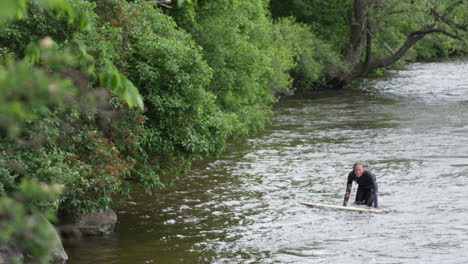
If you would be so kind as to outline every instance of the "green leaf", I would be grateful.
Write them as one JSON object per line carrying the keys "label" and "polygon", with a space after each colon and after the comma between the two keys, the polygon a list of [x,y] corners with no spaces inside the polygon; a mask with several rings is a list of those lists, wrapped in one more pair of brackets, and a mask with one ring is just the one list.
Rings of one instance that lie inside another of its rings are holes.
{"label": "green leaf", "polygon": [[127,79],[124,75],[120,73],[117,70],[108,68],[101,73],[100,74],[100,83],[102,87],[108,88],[117,96],[122,99],[131,107],[137,106],[141,109],[145,108],[144,107],[143,100],[138,90],[131,81]]}

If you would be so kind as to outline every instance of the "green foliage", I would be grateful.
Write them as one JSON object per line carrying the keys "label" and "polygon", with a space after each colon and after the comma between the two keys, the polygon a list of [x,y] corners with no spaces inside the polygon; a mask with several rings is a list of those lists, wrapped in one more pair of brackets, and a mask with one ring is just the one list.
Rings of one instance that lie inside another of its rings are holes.
{"label": "green foliage", "polygon": [[[467,1],[452,1],[448,0],[440,1],[425,0],[405,1],[392,0],[388,1],[362,1],[365,6],[365,19],[372,41],[371,60],[379,60],[393,55],[403,44],[407,40],[408,34],[420,30],[427,26],[433,26],[439,30],[443,30],[449,34],[455,35],[462,39],[466,39],[466,30],[456,30],[455,24],[461,25],[466,24],[468,5]],[[271,7],[272,13],[274,18],[291,16],[310,26],[312,31],[322,43],[333,48],[334,52],[317,52],[330,55],[330,61],[339,62],[331,68],[336,70],[336,65],[340,65],[339,60],[331,59],[338,53],[342,53],[350,43],[350,17],[352,13],[354,1],[338,0],[334,1],[314,0],[271,0]],[[446,35],[432,33],[416,44],[412,50],[406,54],[405,59],[407,60],[466,53],[466,41],[456,41]],[[363,62],[366,54],[362,52],[361,62]],[[302,80],[301,76],[295,75],[296,80]],[[303,65],[313,65],[314,63],[307,62]]]}
{"label": "green foliage", "polygon": [[26,8],[26,1],[24,0],[6,0],[2,2],[2,7],[0,10],[0,19],[10,18],[15,16],[15,15],[19,17],[23,14],[22,13]]}
{"label": "green foliage", "polygon": [[281,38],[285,40],[281,45],[285,49],[293,51],[295,60],[295,67],[291,70],[291,74],[294,78],[294,87],[299,90],[320,88],[329,76],[331,76],[342,68],[339,53],[328,44],[314,35],[311,31],[309,26],[297,23],[292,18],[280,18],[277,22],[276,27]]}
{"label": "green foliage", "polygon": [[[216,104],[213,94],[205,90],[211,79],[212,71],[203,59],[200,50],[192,40],[190,35],[179,29],[172,19],[158,10],[153,3],[139,1],[132,3],[110,0],[96,1],[99,16],[97,24],[93,31],[80,37],[91,47],[90,51],[95,57],[108,62],[100,67],[105,68],[112,65],[126,74],[127,78],[139,88],[143,95],[147,111],[145,115],[147,119],[145,132],[136,137],[142,142],[137,152],[142,165],[133,171],[132,179],[140,183],[148,190],[156,186],[161,186],[161,175],[179,175],[187,170],[192,160],[219,154],[222,150],[235,122],[234,116],[222,113]],[[118,86],[119,80],[108,75],[103,82]],[[143,164],[148,164],[151,168]]]}
{"label": "green foliage", "polygon": [[451,56],[464,55],[468,49],[468,42],[463,42],[458,40],[450,39],[440,35],[432,35],[426,37],[424,41],[418,43],[414,46],[412,51],[407,58],[419,60],[422,59],[436,58],[440,57],[445,58]]}
{"label": "green foliage", "polygon": [[271,106],[275,101],[274,92],[283,93],[291,88],[291,80],[288,72],[295,64],[293,60],[294,51],[288,50],[289,43],[275,27],[268,10],[267,1],[237,1],[227,0],[225,1],[216,1],[198,2],[193,5],[186,5],[181,9],[169,12],[177,22],[190,32],[195,40],[203,49],[203,56],[213,70],[213,79],[207,89],[217,97],[217,103],[224,112],[236,114],[238,125],[235,132],[236,135],[244,135],[251,131],[261,129],[266,123],[271,112]]}
{"label": "green foliage", "polygon": [[2,8],[0,12],[0,20],[5,20],[10,19],[15,17],[21,19],[26,15],[27,11],[27,4],[34,4],[50,13],[54,18],[59,19],[63,18],[67,23],[72,24],[76,26],[81,29],[86,29],[89,25],[89,18],[83,13],[74,9],[66,0],[2,0]]}
{"label": "green foliage", "polygon": [[68,1],[62,0],[48,0],[44,1],[27,1],[26,9],[21,11],[23,18],[14,20],[10,19],[4,20],[0,25],[0,45],[9,52],[13,52],[17,57],[21,57],[24,53],[26,48],[30,43],[34,43],[45,37],[50,37],[60,43],[71,39],[75,32],[88,29],[91,25],[91,19],[89,11],[93,8],[93,5],[85,1],[73,1],[73,4],[68,4]]}
{"label": "green foliage", "polygon": [[[36,142],[40,140],[46,143],[32,149],[25,144],[18,145],[14,141],[4,142],[2,148],[7,150],[1,155],[6,159],[2,162],[7,169],[0,174],[0,178],[5,179],[6,186],[11,192],[12,186],[8,184],[29,177],[48,183],[58,183],[64,186],[64,191],[60,198],[60,210],[77,215],[90,212],[105,210],[112,202],[112,197],[117,194],[128,195],[129,183],[126,179],[137,162],[135,158],[137,145],[135,136],[139,131],[134,128],[131,134],[124,125],[130,122],[125,119],[98,120],[104,118],[103,113],[97,112],[91,108],[87,109],[71,108],[62,106],[47,114],[43,114],[41,119],[30,123],[24,130],[23,137],[23,142]],[[135,110],[135,117],[140,113]],[[119,114],[115,109],[113,114]],[[119,143],[119,148],[113,143]],[[122,129],[120,134],[117,128]],[[126,105],[121,101],[122,106]],[[59,208],[54,206],[54,210]]]}
{"label": "green foliage", "polygon": [[[385,1],[374,5],[372,9],[368,12],[368,17],[374,31],[373,38],[374,49],[372,54],[374,58],[379,59],[390,55],[400,47],[406,40],[408,34],[418,30],[428,25],[435,25],[437,29],[442,29],[454,35],[457,35],[462,38],[466,37],[466,31],[464,36],[459,32],[455,32],[454,28],[434,16],[433,11],[440,13],[447,19],[451,20],[455,23],[464,23],[462,18],[467,16],[467,2],[448,12],[445,10],[455,2],[451,1],[438,1],[418,0],[416,1]],[[423,40],[418,42],[406,56],[407,60],[421,59],[433,57],[445,57],[450,55],[463,53],[466,48],[466,41],[456,40],[440,33],[426,35]]]}
{"label": "green foliage", "polygon": [[[32,58],[15,63],[10,60],[5,67],[0,66],[0,111],[1,129],[5,130],[11,136],[16,136],[20,131],[20,127],[23,122],[37,119],[39,114],[48,111],[49,107],[62,101],[67,97],[73,96],[76,91],[70,79],[65,79],[56,74],[50,74],[47,69],[31,68],[28,60],[32,60]],[[68,56],[58,57],[47,51],[47,55],[43,57],[51,67],[56,66],[59,60]],[[35,60],[40,60],[39,49],[37,49],[33,56]]]}
{"label": "green foliage", "polygon": [[[200,16],[198,22],[203,30],[200,38],[196,38],[198,42],[203,48],[205,58],[215,71],[213,80],[209,88],[218,96],[219,103],[225,111],[236,113],[242,125],[237,133],[243,134],[252,129],[259,129],[263,127],[269,114],[269,107],[275,100],[271,89],[283,90],[289,87],[269,87],[270,77],[273,73],[273,64],[272,57],[274,49],[270,46],[273,42],[272,35],[272,22],[268,19],[266,8],[263,1],[238,1],[238,4],[228,9],[220,10]],[[199,9],[203,10],[211,6],[200,6]],[[220,5],[210,7],[216,10]]]}
{"label": "green foliage", "polygon": [[299,22],[309,25],[313,33],[320,39],[334,47],[338,51],[344,48],[349,37],[348,24],[347,20],[348,12],[352,6],[352,1],[334,0],[271,0],[270,3],[272,14],[274,18],[287,17],[293,17]]}
{"label": "green foliage", "polygon": [[[112,141],[106,138],[101,133],[91,130],[80,133],[74,133],[68,137],[68,144],[65,148],[67,155],[66,160],[59,160],[67,165],[68,172],[68,176],[62,174],[63,183],[69,188],[65,194],[61,197],[64,210],[78,214],[90,212],[97,210],[101,211],[107,209],[112,201],[112,196],[116,194],[128,194],[128,183],[123,180],[128,176],[130,168],[132,164],[130,158],[121,157],[119,152]],[[50,166],[42,169],[48,170]]]}
{"label": "green foliage", "polygon": [[[75,40],[67,47],[60,50],[53,40],[49,38],[44,38],[39,45],[30,44],[26,50],[26,56],[24,60],[17,62],[9,60],[5,68],[0,65],[0,103],[0,118],[3,122],[1,128],[7,131],[10,136],[15,136],[19,133],[21,122],[36,120],[39,114],[47,112],[50,107],[67,99],[72,100],[77,91],[75,85],[79,84],[79,79],[86,79],[89,75],[94,73],[94,58],[88,54],[83,44]],[[138,91],[124,76],[114,69],[105,69],[100,74],[103,87],[108,87],[118,96],[126,101],[130,107],[136,105],[143,109],[143,103]],[[123,81],[116,85],[108,81],[107,76],[111,76]],[[32,62],[40,67],[30,67]],[[83,84],[80,90],[88,89]],[[64,76],[72,76],[76,79],[68,77]]]}
{"label": "green foliage", "polygon": [[[80,12],[94,5],[83,1],[73,1],[73,5],[61,0],[55,1],[33,1],[28,5],[12,7],[20,14],[28,13],[24,20],[13,20],[2,13],[0,28],[2,32],[1,43],[2,64],[0,68],[0,195],[0,243],[17,247],[35,263],[48,263],[56,243],[60,242],[53,228],[41,215],[52,219],[58,209],[78,214],[104,209],[112,202],[112,195],[119,193],[128,194],[128,183],[124,181],[135,161],[130,157],[120,157],[120,152],[103,133],[112,114],[116,114],[108,103],[109,96],[105,90],[89,89],[97,76],[101,77],[101,86],[108,88],[122,100],[122,104],[143,108],[142,98],[134,85],[123,75],[114,68],[102,68],[96,71],[94,58],[88,54],[86,46],[73,38],[74,34],[90,27],[89,13]],[[58,188],[49,186],[64,186],[65,192],[59,195]],[[57,36],[59,44],[54,41],[45,35]],[[117,85],[108,79],[117,77],[120,81]]]}
{"label": "green foliage", "polygon": [[113,67],[106,68],[99,74],[100,84],[103,87],[109,88],[116,95],[126,101],[130,108],[136,106],[142,109],[144,108],[143,99],[139,93],[138,89],[134,86],[132,82],[128,80],[126,76],[122,74],[116,69]]}

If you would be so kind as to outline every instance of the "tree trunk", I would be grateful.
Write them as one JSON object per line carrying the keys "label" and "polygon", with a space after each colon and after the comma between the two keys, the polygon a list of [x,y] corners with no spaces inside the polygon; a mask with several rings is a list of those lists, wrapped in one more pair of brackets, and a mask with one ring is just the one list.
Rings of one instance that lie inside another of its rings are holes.
{"label": "tree trunk", "polygon": [[333,78],[328,82],[328,86],[331,86],[336,88],[340,88],[342,87],[353,78],[353,74],[361,56],[364,44],[367,38],[366,30],[367,26],[365,12],[365,5],[363,0],[354,0],[353,8],[350,12],[348,22],[350,26],[350,37],[348,47],[344,49],[343,55],[343,59],[346,64],[347,68],[346,70],[340,72]]}
{"label": "tree trunk", "polygon": [[[406,40],[398,50],[391,55],[383,59],[372,61],[371,55],[372,51],[372,31],[370,23],[366,20],[366,12],[368,8],[363,0],[354,0],[354,5],[349,15],[350,33],[349,46],[343,51],[343,60],[347,67],[347,69],[340,72],[327,82],[327,86],[335,88],[341,88],[355,78],[367,74],[373,70],[391,65],[403,57],[412,46],[422,39],[428,34],[437,33],[441,33],[455,39],[464,40],[459,35],[451,33],[442,28],[437,28],[435,24],[431,25],[422,26],[419,30],[409,33]],[[431,15],[437,20],[449,26],[456,31],[466,31],[467,25],[457,24],[450,20],[446,15],[456,7],[463,4],[463,1],[458,1],[447,8],[442,15],[438,13],[432,8]],[[363,52],[365,45],[365,57],[363,62],[359,62]]]}

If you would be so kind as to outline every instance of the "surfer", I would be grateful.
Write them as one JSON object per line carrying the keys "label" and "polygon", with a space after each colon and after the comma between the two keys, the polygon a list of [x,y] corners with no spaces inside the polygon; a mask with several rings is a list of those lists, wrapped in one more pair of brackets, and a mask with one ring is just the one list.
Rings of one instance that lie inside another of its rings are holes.
{"label": "surfer", "polygon": [[352,186],[352,182],[355,181],[358,183],[358,189],[356,195],[355,204],[365,204],[370,207],[373,203],[375,208],[378,208],[378,187],[376,181],[375,176],[371,171],[365,170],[362,163],[357,162],[353,166],[353,171],[350,172],[348,176],[347,185],[346,191],[344,199],[343,206],[346,206],[351,192]]}

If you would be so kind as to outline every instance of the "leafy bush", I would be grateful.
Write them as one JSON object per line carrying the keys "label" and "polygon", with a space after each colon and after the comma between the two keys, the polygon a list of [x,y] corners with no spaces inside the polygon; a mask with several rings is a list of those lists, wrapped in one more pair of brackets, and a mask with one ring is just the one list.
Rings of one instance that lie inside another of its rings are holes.
{"label": "leafy bush", "polygon": [[122,72],[137,86],[144,96],[146,108],[145,119],[145,132],[136,136],[136,141],[140,142],[137,159],[140,161],[131,178],[143,184],[148,191],[155,186],[161,186],[160,178],[164,175],[177,176],[188,169],[192,160],[219,154],[223,149],[236,121],[234,116],[222,113],[216,104],[213,94],[205,90],[212,78],[212,71],[202,57],[200,48],[194,43],[190,35],[179,29],[172,19],[157,9],[155,3],[140,1],[129,3],[113,0],[96,0],[98,14],[96,27],[88,34],[83,34],[80,38],[93,48],[89,51],[97,58],[113,65]]}
{"label": "leafy bush", "polygon": [[191,34],[198,45],[202,47],[203,56],[213,70],[213,79],[207,89],[216,96],[218,104],[224,112],[233,114],[237,117],[235,135],[245,135],[251,131],[259,130],[266,124],[271,113],[271,106],[276,100],[274,93],[280,93],[285,92],[291,88],[291,79],[288,72],[295,65],[293,58],[295,54],[293,50],[288,50],[290,43],[275,26],[269,14],[267,2],[258,0],[254,1],[238,1],[226,0],[224,1],[207,1],[190,4],[186,4],[181,8],[170,12],[171,16]]}

